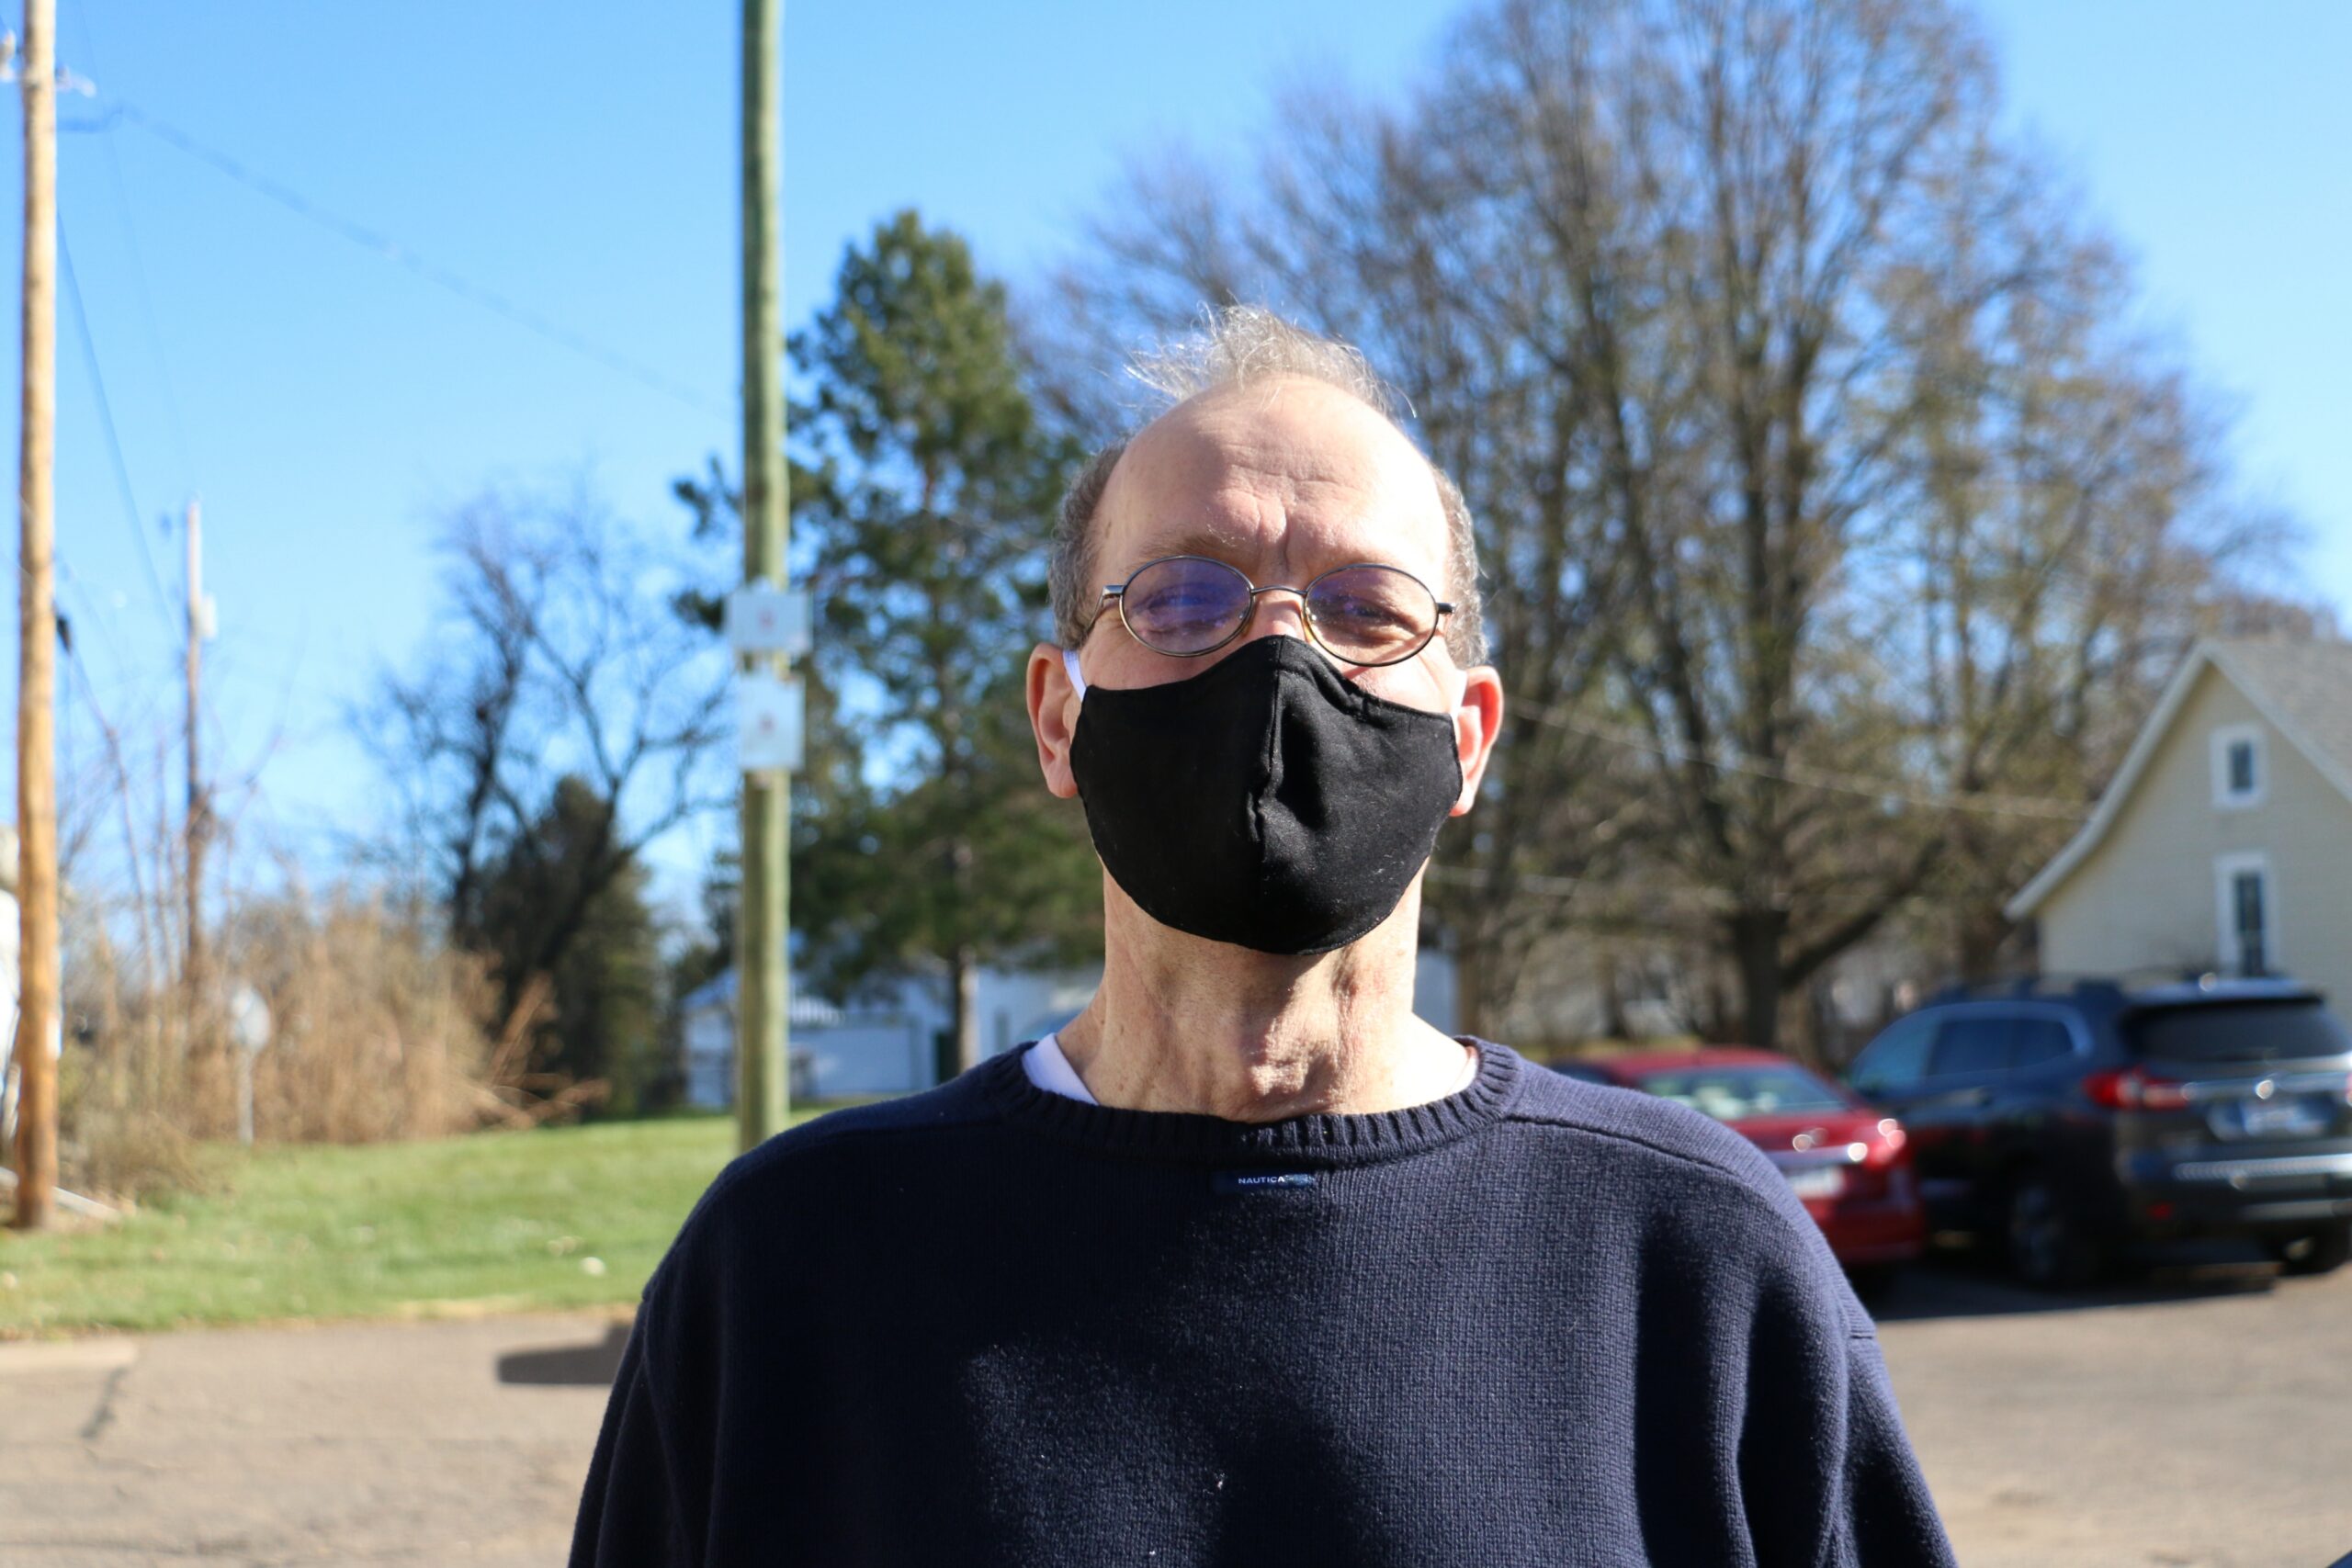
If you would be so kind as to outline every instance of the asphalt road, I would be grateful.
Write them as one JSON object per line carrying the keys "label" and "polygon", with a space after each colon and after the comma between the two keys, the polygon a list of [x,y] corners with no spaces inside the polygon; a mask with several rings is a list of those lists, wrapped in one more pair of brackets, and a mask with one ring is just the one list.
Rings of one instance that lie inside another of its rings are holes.
{"label": "asphalt road", "polygon": [[364,1563],[544,1568],[560,1565],[618,1348],[616,1325],[576,1315],[215,1331],[0,1347],[0,1563],[9,1568],[129,1568],[194,1562],[285,1568]]}
{"label": "asphalt road", "polygon": [[2280,1280],[2268,1265],[2221,1263],[2161,1270],[2132,1284],[2055,1297],[2023,1290],[1971,1260],[1948,1257],[1906,1276],[1876,1311],[1906,1426],[1965,1568],[2325,1568],[2352,1553],[2352,1269],[2322,1280]]}
{"label": "asphalt road", "polygon": [[[220,1331],[0,1347],[0,1562],[11,1568],[106,1568],[204,1562],[283,1568],[361,1562],[551,1568],[562,1562],[571,1513],[622,1333],[610,1320],[576,1315]],[[1963,1261],[1942,1261],[1905,1279],[1880,1306],[1883,1338],[1913,1440],[1967,1568],[2322,1568],[2352,1550],[2352,1269],[2323,1281],[2276,1280],[2265,1267],[2214,1267],[2072,1298],[2039,1297]]]}

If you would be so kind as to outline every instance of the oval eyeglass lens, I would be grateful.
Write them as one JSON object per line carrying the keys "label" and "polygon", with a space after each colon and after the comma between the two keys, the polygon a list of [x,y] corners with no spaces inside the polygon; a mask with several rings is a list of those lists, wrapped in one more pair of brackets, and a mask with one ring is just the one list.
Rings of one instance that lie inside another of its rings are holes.
{"label": "oval eyeglass lens", "polygon": [[1251,599],[1248,581],[1238,570],[1212,560],[1179,557],[1151,563],[1132,575],[1120,596],[1121,613],[1129,630],[1147,646],[1159,651],[1180,656],[1208,652],[1231,636],[1246,615]]}
{"label": "oval eyeglass lens", "polygon": [[1352,566],[1324,575],[1310,585],[1306,604],[1319,638],[1338,656],[1356,663],[1378,664],[1408,658],[1430,639],[1437,621],[1437,602],[1431,591],[1410,574],[1397,569],[1376,566]]}

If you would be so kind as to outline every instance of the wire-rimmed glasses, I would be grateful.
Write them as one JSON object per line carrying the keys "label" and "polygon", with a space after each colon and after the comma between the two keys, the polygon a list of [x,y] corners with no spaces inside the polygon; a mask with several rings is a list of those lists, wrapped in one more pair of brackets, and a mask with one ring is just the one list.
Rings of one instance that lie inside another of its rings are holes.
{"label": "wire-rimmed glasses", "polygon": [[1261,595],[1282,592],[1300,597],[1306,629],[1315,642],[1340,661],[1361,667],[1380,667],[1409,660],[1428,646],[1454,605],[1440,600],[1423,581],[1400,568],[1374,563],[1351,563],[1321,573],[1301,589],[1279,585],[1256,586],[1239,569],[1211,558],[1181,554],[1150,561],[1133,571],[1125,582],[1105,585],[1102,598],[1115,601],[1124,627],[1143,646],[1171,657],[1194,658],[1216,652],[1244,635]]}

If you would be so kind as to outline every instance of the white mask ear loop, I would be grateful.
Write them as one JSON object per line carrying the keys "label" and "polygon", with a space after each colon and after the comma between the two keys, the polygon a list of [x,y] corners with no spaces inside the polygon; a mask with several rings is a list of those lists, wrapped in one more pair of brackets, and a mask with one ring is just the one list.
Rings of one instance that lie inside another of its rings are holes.
{"label": "white mask ear loop", "polygon": [[1080,671],[1078,655],[1075,649],[1064,649],[1063,653],[1066,670],[1079,695],[1083,699],[1087,690],[1087,683]]}

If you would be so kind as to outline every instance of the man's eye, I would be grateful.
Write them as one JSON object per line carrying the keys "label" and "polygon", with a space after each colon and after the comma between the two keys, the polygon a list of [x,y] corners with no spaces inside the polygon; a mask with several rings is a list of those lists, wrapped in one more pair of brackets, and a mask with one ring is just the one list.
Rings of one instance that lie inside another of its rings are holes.
{"label": "man's eye", "polygon": [[1386,628],[1405,626],[1410,624],[1408,617],[1399,607],[1371,601],[1350,599],[1327,607],[1324,612],[1327,617],[1340,624],[1356,626]]}
{"label": "man's eye", "polygon": [[1156,592],[1147,595],[1142,607],[1148,613],[1157,615],[1194,615],[1217,612],[1222,607],[1216,594],[1194,590],[1177,589]]}

